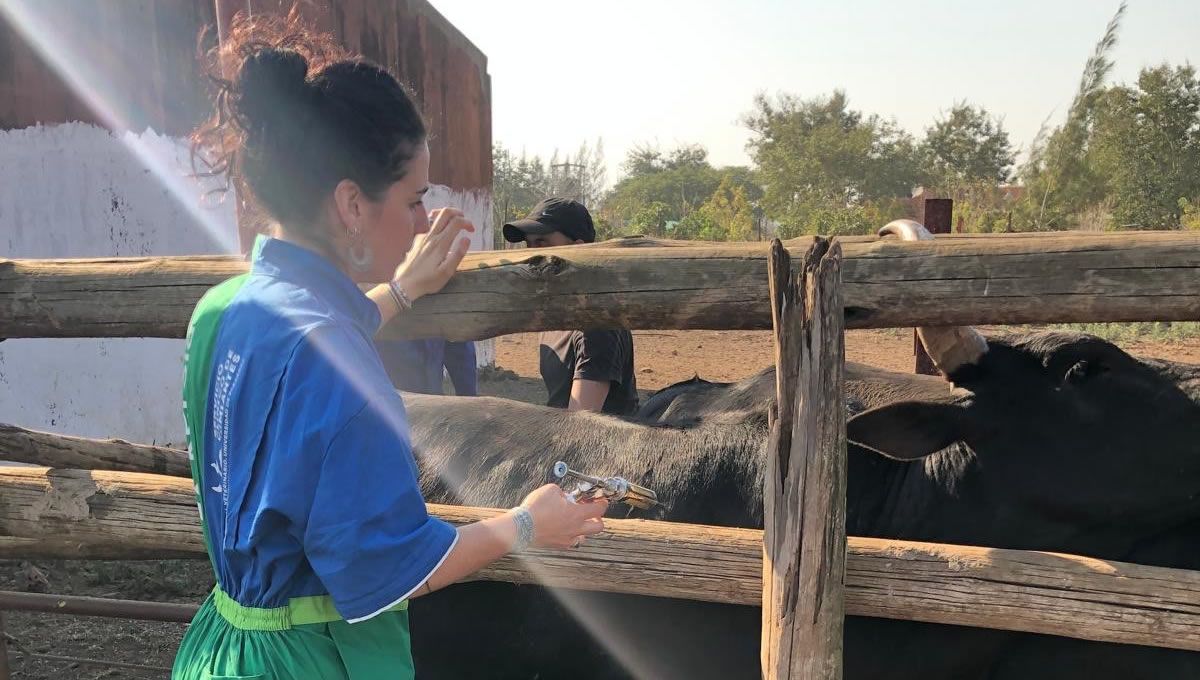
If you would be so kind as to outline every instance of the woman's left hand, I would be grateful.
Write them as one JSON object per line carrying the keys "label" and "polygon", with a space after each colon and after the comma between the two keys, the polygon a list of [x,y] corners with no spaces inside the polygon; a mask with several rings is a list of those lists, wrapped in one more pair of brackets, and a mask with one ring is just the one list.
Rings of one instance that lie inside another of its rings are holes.
{"label": "woman's left hand", "polygon": [[405,261],[396,271],[394,277],[410,300],[414,301],[420,297],[440,291],[453,275],[468,249],[470,241],[462,232],[475,232],[475,226],[457,208],[442,208],[431,212],[432,225],[429,232],[409,254]]}

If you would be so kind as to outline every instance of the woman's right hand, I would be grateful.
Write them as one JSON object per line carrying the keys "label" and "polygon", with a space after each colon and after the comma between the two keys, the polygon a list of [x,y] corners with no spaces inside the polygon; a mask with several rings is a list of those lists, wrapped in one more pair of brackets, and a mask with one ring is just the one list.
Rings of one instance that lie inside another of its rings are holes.
{"label": "woman's right hand", "polygon": [[546,484],[529,494],[521,504],[528,510],[533,520],[534,530],[533,547],[558,548],[577,547],[584,537],[600,533],[604,528],[602,517],[608,507],[608,501],[604,499],[572,502],[561,488],[554,484]]}
{"label": "woman's right hand", "polygon": [[394,277],[411,301],[415,301],[423,296],[439,292],[453,275],[468,249],[470,241],[463,232],[474,232],[476,227],[459,209],[443,208],[432,211],[430,215],[432,222],[429,232],[413,248],[407,255],[405,261],[397,268]]}

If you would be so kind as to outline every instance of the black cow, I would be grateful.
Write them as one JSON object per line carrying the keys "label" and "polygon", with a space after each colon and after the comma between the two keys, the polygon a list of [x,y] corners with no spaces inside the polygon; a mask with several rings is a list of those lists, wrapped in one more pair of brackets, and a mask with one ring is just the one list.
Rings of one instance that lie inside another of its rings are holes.
{"label": "black cow", "polygon": [[[1192,561],[1200,547],[1190,541],[1200,514],[1200,368],[1134,358],[1095,336],[1052,333],[1026,334],[986,342],[966,329],[944,329],[921,336],[950,382],[847,364],[849,454],[847,530],[852,535],[1066,552],[1135,562],[1141,553],[1163,562]],[[677,385],[647,402],[640,420],[629,421],[490,399],[406,396],[426,494],[431,501],[510,507],[560,459],[597,473],[623,475],[656,489],[665,504],[656,519],[704,524],[762,527],[761,480],[766,438],[766,414],[774,393],[774,373],[767,371],[740,383]],[[557,592],[498,583],[471,583],[451,588],[413,602],[413,645],[421,677],[572,678],[758,678],[758,608],[638,597]],[[846,621],[845,678],[1074,678],[1195,676],[1200,670],[1196,654],[1095,644],[996,631],[852,617]],[[1088,667],[1086,659],[1108,659]]]}

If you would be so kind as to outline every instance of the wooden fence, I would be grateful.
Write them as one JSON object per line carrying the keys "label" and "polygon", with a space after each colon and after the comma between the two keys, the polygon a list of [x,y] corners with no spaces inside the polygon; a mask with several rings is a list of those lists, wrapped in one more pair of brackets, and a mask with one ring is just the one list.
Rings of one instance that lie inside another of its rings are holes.
{"label": "wooden fence", "polygon": [[[1200,574],[1060,554],[848,537],[845,576],[847,614],[988,627],[1200,651]],[[110,559],[205,558],[190,478],[90,469],[0,468],[0,559]],[[484,579],[753,605],[762,599],[763,531],[636,520],[608,520],[608,530],[570,553],[533,551],[529,560],[502,560],[479,575]],[[431,504],[432,514],[461,525],[496,514],[497,510]]]}
{"label": "wooden fence", "polygon": [[[1176,321],[1200,319],[1200,236],[1185,232],[953,236],[913,243],[861,238],[837,239],[844,249],[841,277],[846,329],[951,325],[1124,321]],[[456,276],[442,293],[418,301],[412,313],[397,318],[382,334],[477,339],[518,332],[574,328],[689,329],[736,330],[772,328],[766,287],[768,243],[706,244],[633,238],[558,249],[469,253]],[[246,262],[230,257],[156,257],[73,260],[0,260],[0,338],[45,337],[182,337],[194,304],[209,287],[246,269]],[[814,241],[808,237],[785,242],[790,253],[805,253]]]}
{"label": "wooden fence", "polygon": [[[563,587],[763,605],[763,675],[772,678],[840,678],[842,615],[855,614],[1033,632],[1200,651],[1200,573],[1138,566],[1066,555],[845,537],[845,446],[841,351],[844,328],[938,325],[1200,319],[1200,237],[1174,233],[1112,235],[950,236],[931,242],[801,239],[783,244],[687,244],[636,239],[532,253],[485,253],[469,257],[447,291],[422,301],[387,333],[403,336],[427,333],[456,338],[478,338],[519,331],[588,327],[747,329],[775,327],[778,386],[766,480],[764,531],[613,520],[607,534],[570,553],[534,553],[535,568],[504,559],[478,577]],[[192,490],[180,452],[119,442],[66,437],[0,428],[0,458],[78,469],[0,468],[0,556],[124,558],[203,555]],[[245,263],[223,258],[145,258],[60,261],[0,261],[0,337],[180,336],[192,305],[209,286],[244,269]],[[433,505],[430,511],[455,523],[472,522],[497,511]]]}

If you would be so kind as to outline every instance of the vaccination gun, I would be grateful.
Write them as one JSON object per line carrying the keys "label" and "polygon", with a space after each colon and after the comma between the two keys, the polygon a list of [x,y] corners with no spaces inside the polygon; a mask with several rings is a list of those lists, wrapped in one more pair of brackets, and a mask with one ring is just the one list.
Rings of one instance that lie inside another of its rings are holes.
{"label": "vaccination gun", "polygon": [[647,510],[658,504],[656,493],[648,488],[632,483],[620,477],[601,478],[584,474],[571,469],[565,462],[559,461],[553,466],[553,475],[564,488],[572,502],[584,497],[599,495],[611,502],[622,502],[632,507]]}

